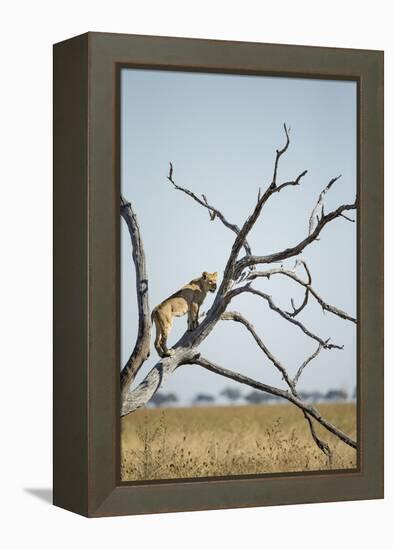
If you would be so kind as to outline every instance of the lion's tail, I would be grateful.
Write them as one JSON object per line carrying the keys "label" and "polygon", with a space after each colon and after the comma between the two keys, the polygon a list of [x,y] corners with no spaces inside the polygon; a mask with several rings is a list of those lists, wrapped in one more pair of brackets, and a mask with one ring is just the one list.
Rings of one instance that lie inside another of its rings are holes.
{"label": "lion's tail", "polygon": [[151,318],[152,324],[154,321],[154,323],[158,322],[157,310],[158,309],[154,308],[151,313]]}

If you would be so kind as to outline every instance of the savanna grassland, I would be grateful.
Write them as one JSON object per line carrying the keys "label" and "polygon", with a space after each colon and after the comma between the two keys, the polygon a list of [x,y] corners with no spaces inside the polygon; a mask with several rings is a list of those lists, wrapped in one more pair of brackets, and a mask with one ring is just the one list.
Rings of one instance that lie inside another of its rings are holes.
{"label": "savanna grassland", "polygon": [[[141,409],[123,418],[121,425],[121,479],[125,481],[254,474],[267,473],[356,468],[356,451],[319,426],[316,431],[330,446],[334,456],[331,465],[312,440],[307,424],[301,412],[294,406],[277,404],[249,406],[152,409]],[[356,407],[354,403],[318,404],[318,409],[324,417],[352,438],[356,440]]]}

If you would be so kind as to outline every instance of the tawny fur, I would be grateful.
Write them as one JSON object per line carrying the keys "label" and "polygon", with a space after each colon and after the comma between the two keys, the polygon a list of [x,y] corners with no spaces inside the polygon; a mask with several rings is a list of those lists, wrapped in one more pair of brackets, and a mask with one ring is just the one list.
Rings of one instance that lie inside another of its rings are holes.
{"label": "tawny fur", "polygon": [[191,331],[196,329],[198,325],[199,310],[208,292],[215,292],[217,285],[217,272],[213,273],[203,272],[202,276],[193,280],[154,308],[151,317],[155,324],[156,330],[156,338],[154,344],[158,354],[162,357],[171,355],[171,350],[167,348],[167,340],[173,324],[174,317],[179,317],[188,314],[188,330]]}

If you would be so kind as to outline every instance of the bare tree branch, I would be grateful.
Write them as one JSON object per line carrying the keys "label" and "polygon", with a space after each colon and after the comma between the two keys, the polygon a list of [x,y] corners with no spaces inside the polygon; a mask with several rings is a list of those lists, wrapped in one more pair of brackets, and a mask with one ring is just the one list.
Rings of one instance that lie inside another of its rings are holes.
{"label": "bare tree branch", "polygon": [[314,351],[312,355],[305,360],[299,368],[294,378],[293,379],[293,385],[296,386],[301,375],[304,369],[320,352],[323,348],[324,347],[320,344],[319,344],[316,350],[317,351]]}
{"label": "bare tree branch", "polygon": [[319,195],[318,200],[311,214],[309,222],[309,235],[311,234],[315,226],[315,221],[323,215],[324,201],[326,193],[330,190],[333,185],[341,176],[340,175],[330,180],[328,184]]}
{"label": "bare tree branch", "polygon": [[343,349],[343,346],[328,343],[330,339],[324,340],[310,331],[310,330],[305,327],[305,325],[280,308],[276,305],[271,297],[265,293],[259,290],[255,289],[248,284],[232,291],[229,294],[230,297],[234,297],[243,293],[250,293],[258,296],[268,302],[269,308],[276,312],[282,317],[291,323],[299,327],[306,335],[320,343],[325,349]]}
{"label": "bare tree branch", "polygon": [[286,313],[292,317],[296,317],[306,306],[308,302],[309,293],[308,290],[306,290],[303,301],[299,307],[295,307],[295,303],[293,298],[291,298],[291,305],[293,309],[292,313],[288,312]]}
{"label": "bare tree branch", "polygon": [[243,324],[246,328],[251,334],[259,347],[273,364],[280,372],[284,380],[285,380],[289,387],[291,386],[292,382],[285,368],[274,356],[262,341],[256,332],[254,326],[242,315],[236,311],[222,313],[221,320],[231,320]]}
{"label": "bare tree branch", "polygon": [[286,137],[286,142],[284,146],[281,150],[277,149],[276,151],[276,155],[273,174],[272,180],[271,187],[276,187],[277,173],[279,161],[281,156],[285,153],[289,146],[290,140],[289,135],[290,129],[288,130],[286,125],[284,122],[284,130]]}
{"label": "bare tree branch", "polygon": [[[252,214],[246,221],[240,231],[232,247],[231,251],[224,273],[223,281],[219,291],[219,295],[223,295],[229,290],[232,281],[239,278],[243,269],[247,267],[251,268],[255,265],[262,262],[258,260],[262,257],[258,256],[248,255],[242,259],[236,262],[239,253],[243,245],[242,244],[251,230],[258,218],[264,205],[273,194],[279,192],[284,187],[290,185],[297,185],[296,180],[293,182],[289,182],[278,187],[269,187],[262,196],[258,202]],[[300,175],[298,179],[307,172],[306,171]],[[275,262],[280,260],[271,260]]]}
{"label": "bare tree branch", "polygon": [[319,220],[315,228],[311,234],[296,245],[282,251],[263,256],[248,256],[242,258],[237,262],[235,272],[238,277],[244,269],[257,264],[266,264],[279,262],[299,254],[310,244],[315,241],[324,227],[333,220],[341,216],[344,211],[356,209],[356,201],[352,204],[346,204],[342,205],[335,210],[326,215],[324,214]]}
{"label": "bare tree branch", "polygon": [[150,316],[148,284],[146,261],[140,229],[136,215],[130,202],[121,197],[120,206],[120,213],[127,225],[131,239],[132,247],[132,256],[135,268],[136,282],[136,288],[138,311],[138,333],[136,342],[133,350],[126,364],[121,371],[121,389],[127,391],[127,389],[132,383],[137,373],[150,354],[151,323]]}
{"label": "bare tree branch", "polygon": [[[216,217],[216,212],[211,210],[209,210],[209,212],[210,220],[213,221]],[[202,197],[205,203],[207,208],[209,208],[208,200],[207,199],[206,195],[202,194]]]}
{"label": "bare tree branch", "polygon": [[276,192],[279,192],[284,188],[288,186],[293,186],[300,185],[300,182],[301,178],[305,176],[308,172],[309,171],[305,170],[299,174],[295,180],[291,180],[283,183],[279,185],[276,189]]}
{"label": "bare tree branch", "polygon": [[[282,268],[275,268],[265,271],[254,271],[247,275],[246,279],[251,281],[257,278],[265,277],[269,279],[273,275],[280,274],[290,278],[299,284],[306,288],[306,289],[317,301],[320,305],[323,311],[327,311],[343,319],[356,323],[356,319],[340,309],[325,302],[312,287],[311,284],[310,273],[305,262],[301,261],[302,265],[306,268],[309,278],[308,282],[304,281],[298,277],[294,271],[286,270]],[[304,308],[299,308],[298,312],[302,310]]]}
{"label": "bare tree branch", "polygon": [[[279,161],[281,157],[287,150],[289,146],[290,142],[290,128],[287,128],[286,124],[283,125],[286,138],[286,142],[284,146],[281,150],[279,149],[276,150],[276,155],[273,174],[272,181],[270,185],[270,189],[276,189],[277,192],[279,192],[285,187],[291,185],[300,185],[300,179],[307,174],[307,170],[303,171],[295,180],[288,181],[283,183],[277,187],[277,176]],[[258,196],[258,202],[260,199],[260,192]]]}
{"label": "bare tree branch", "polygon": [[120,415],[124,416],[133,412],[137,409],[145,405],[149,402],[158,389],[164,385],[167,379],[180,365],[191,362],[200,355],[195,349],[191,348],[187,349],[183,348],[177,348],[170,357],[163,358],[152,368],[142,381],[136,387],[132,389],[128,387],[126,392],[123,392],[122,397]]}
{"label": "bare tree branch", "polygon": [[[225,226],[238,235],[240,228],[235,224],[230,223],[224,216],[220,210],[213,206],[209,204],[205,195],[202,195],[202,200],[193,192],[187,189],[176,184],[175,180],[173,178],[173,165],[174,164],[170,163],[170,167],[169,174],[166,178],[171,182],[175,189],[181,191],[190,197],[199,204],[208,210],[211,221],[212,221],[217,217]],[[252,253],[249,245],[245,239],[243,246],[247,255],[249,255]]]}
{"label": "bare tree branch", "polygon": [[[306,288],[303,301],[299,307],[296,307],[293,298],[291,298],[291,304],[293,309],[292,313],[287,312],[291,317],[295,317],[305,308],[308,303],[309,293],[309,289],[307,286]],[[303,262],[308,278],[308,286],[310,286],[312,282],[312,280],[310,272],[307,267],[305,263]],[[298,263],[298,261],[296,261],[294,269],[295,269]]]}
{"label": "bare tree branch", "polygon": [[303,410],[303,414],[308,423],[310,430],[312,436],[314,441],[320,450],[328,457],[329,463],[331,466],[333,456],[332,452],[328,444],[320,438],[317,434],[315,430],[314,425],[310,416],[307,412]]}
{"label": "bare tree branch", "polygon": [[341,218],[342,217],[346,220],[352,223],[355,223],[355,220],[343,214],[341,214]]}

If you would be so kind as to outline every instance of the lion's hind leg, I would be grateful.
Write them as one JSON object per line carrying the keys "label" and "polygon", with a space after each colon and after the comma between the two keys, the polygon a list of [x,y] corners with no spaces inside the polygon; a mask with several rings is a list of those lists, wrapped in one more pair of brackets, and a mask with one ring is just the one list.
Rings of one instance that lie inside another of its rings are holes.
{"label": "lion's hind leg", "polygon": [[160,357],[162,352],[161,347],[161,340],[162,336],[161,327],[159,322],[157,318],[157,312],[153,311],[152,315],[152,319],[154,322],[156,331],[156,335],[154,343],[155,348],[159,356],[160,354]]}
{"label": "lion's hind leg", "polygon": [[171,354],[167,347],[167,340],[172,324],[170,321],[165,322],[160,313],[156,309],[152,315],[152,320],[154,321],[156,329],[156,336],[154,344],[157,352],[160,357],[170,356]]}
{"label": "lion's hind leg", "polygon": [[172,350],[167,348],[167,340],[172,327],[172,319],[165,319],[165,322],[164,320],[160,318],[161,326],[161,338],[160,347],[162,351],[162,357],[167,357],[172,355]]}

